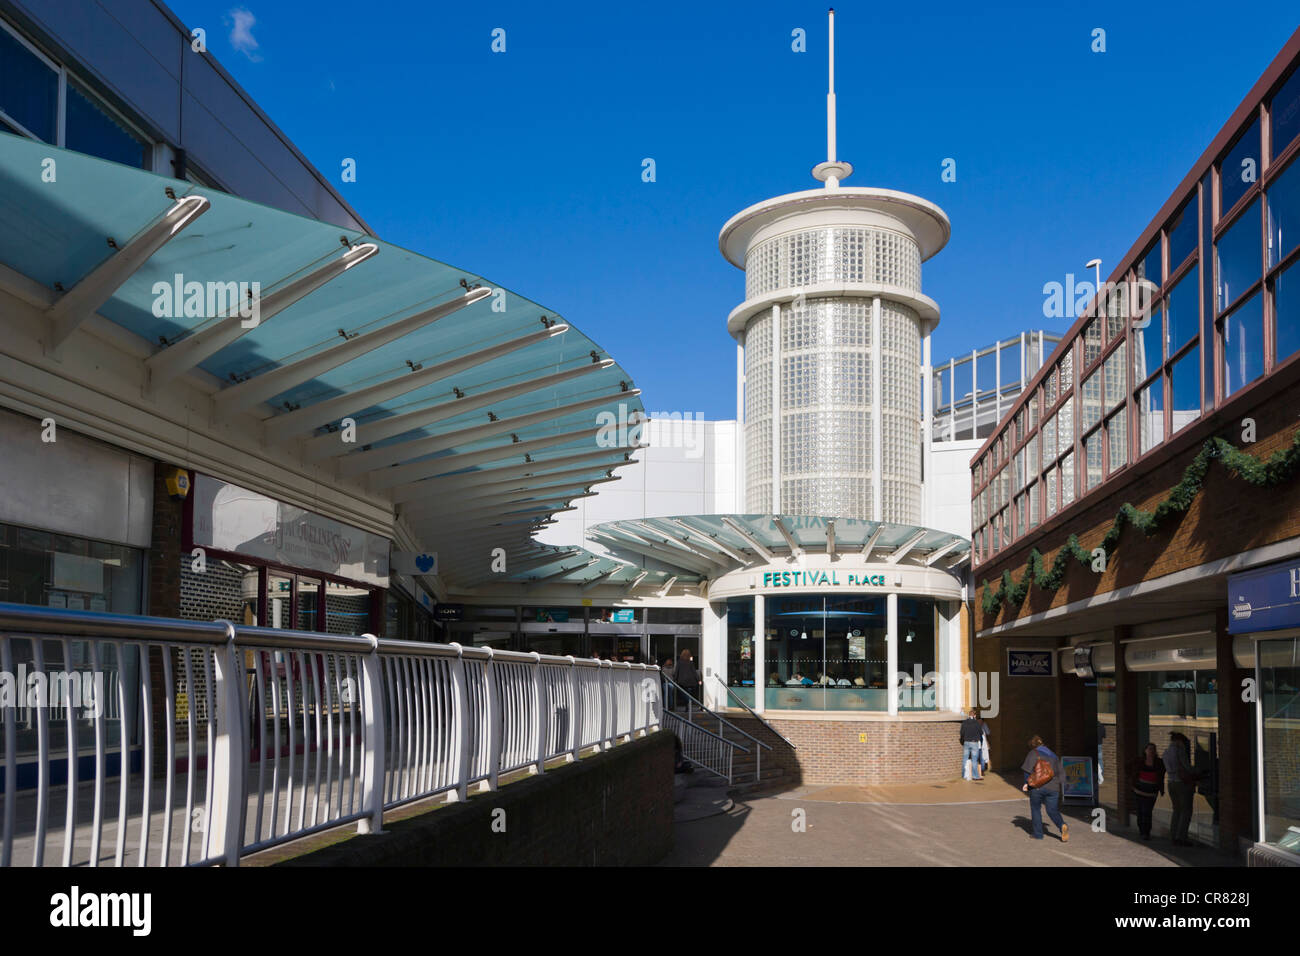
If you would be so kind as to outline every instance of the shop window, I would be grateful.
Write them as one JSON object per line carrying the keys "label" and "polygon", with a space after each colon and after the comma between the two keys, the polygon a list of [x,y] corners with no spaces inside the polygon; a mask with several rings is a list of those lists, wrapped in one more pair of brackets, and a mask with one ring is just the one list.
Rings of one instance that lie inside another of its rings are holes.
{"label": "shop window", "polygon": [[1256,199],[1220,238],[1215,247],[1215,270],[1217,311],[1222,312],[1234,301],[1242,296],[1261,276],[1259,205]]}
{"label": "shop window", "polygon": [[57,134],[58,72],[10,32],[4,25],[0,23],[0,118],[9,119],[7,125],[16,132],[18,124],[29,134],[49,143],[55,143]]}
{"label": "shop window", "polygon": [[1175,433],[1200,416],[1200,382],[1199,345],[1187,353],[1184,357],[1174,364],[1171,370],[1171,390],[1172,396],[1171,433]]}
{"label": "shop window", "polygon": [[1258,292],[1248,301],[1224,319],[1221,325],[1223,342],[1223,384],[1225,396],[1231,395],[1263,374],[1264,353],[1263,336],[1262,296]]}
{"label": "shop window", "polygon": [[1295,759],[1300,750],[1300,638],[1259,641],[1261,693],[1260,704],[1263,714],[1262,750],[1264,771],[1263,792],[1264,811],[1263,832],[1264,841],[1300,855],[1300,763]]}
{"label": "shop window", "polygon": [[1270,185],[1267,195],[1268,223],[1268,264],[1270,268],[1281,262],[1300,242],[1300,160],[1291,163]]}
{"label": "shop window", "polygon": [[1147,325],[1140,327],[1135,324],[1133,341],[1134,347],[1134,378],[1137,383],[1143,382],[1160,368],[1164,360],[1163,348],[1165,339],[1163,310],[1157,307],[1153,310]]}
{"label": "shop window", "polygon": [[1260,148],[1259,122],[1257,118],[1249,127],[1247,131],[1222,161],[1220,168],[1220,213],[1229,212],[1258,178],[1260,167]]}
{"label": "shop window", "polygon": [[1158,377],[1150,384],[1138,393],[1139,454],[1144,454],[1161,442],[1164,437],[1164,410],[1163,377]]}
{"label": "shop window", "polygon": [[1128,446],[1127,421],[1127,409],[1124,409],[1107,420],[1106,429],[1108,445],[1109,473],[1112,474],[1127,464]]}
{"label": "shop window", "polygon": [[328,581],[325,584],[326,633],[346,635],[362,635],[370,630],[370,593],[369,589]]}
{"label": "shop window", "polygon": [[1269,111],[1272,144],[1271,157],[1275,160],[1300,133],[1300,69],[1296,69],[1270,101]]}
{"label": "shop window", "polygon": [[0,601],[66,609],[128,614],[141,614],[142,572],[142,552],[137,549],[0,523]]}
{"label": "shop window", "polygon": [[1171,356],[1199,333],[1199,292],[1198,281],[1199,265],[1190,270],[1170,293],[1167,305],[1167,322],[1168,338],[1166,354]]}
{"label": "shop window", "polygon": [[[1214,840],[1219,810],[1217,671],[1209,669],[1178,671],[1139,671],[1137,727],[1139,746],[1152,742],[1162,756],[1171,744],[1171,735],[1177,733],[1189,739],[1186,757],[1196,779],[1194,784],[1190,835],[1210,842]],[[1157,831],[1169,825],[1172,806],[1167,795],[1157,801],[1153,816]]]}
{"label": "shop window", "polygon": [[1198,226],[1198,203],[1194,197],[1174,219],[1168,231],[1169,253],[1169,265],[1171,274],[1191,255],[1196,251]]}
{"label": "shop window", "polygon": [[1279,274],[1275,282],[1275,345],[1276,363],[1282,363],[1300,351],[1300,261]]}
{"label": "shop window", "polygon": [[70,82],[67,86],[65,143],[68,148],[104,159],[142,169],[147,167],[147,144],[104,106],[100,105],[94,97]]}
{"label": "shop window", "polygon": [[1159,234],[1152,245],[1137,264],[1137,278],[1151,283],[1158,287],[1162,284],[1162,251]]}

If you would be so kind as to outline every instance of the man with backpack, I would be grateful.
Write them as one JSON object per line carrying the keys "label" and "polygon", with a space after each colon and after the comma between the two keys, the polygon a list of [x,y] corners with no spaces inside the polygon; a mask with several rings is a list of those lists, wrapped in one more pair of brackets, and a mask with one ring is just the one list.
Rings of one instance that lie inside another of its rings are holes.
{"label": "man with backpack", "polygon": [[1049,819],[1059,828],[1062,842],[1069,841],[1068,827],[1060,813],[1059,807],[1063,794],[1063,774],[1059,757],[1046,746],[1041,737],[1034,735],[1029,741],[1030,749],[1022,765],[1026,777],[1022,789],[1029,794],[1034,839],[1043,839],[1042,809],[1045,804]]}

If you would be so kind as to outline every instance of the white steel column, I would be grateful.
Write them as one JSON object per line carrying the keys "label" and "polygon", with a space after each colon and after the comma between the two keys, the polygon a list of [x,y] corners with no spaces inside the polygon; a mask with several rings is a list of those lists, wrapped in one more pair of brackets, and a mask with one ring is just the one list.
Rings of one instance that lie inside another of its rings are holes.
{"label": "white steel column", "polygon": [[782,404],[781,381],[781,330],[780,307],[779,303],[772,306],[772,353],[771,376],[772,414],[771,422],[772,456],[772,488],[770,498],[771,509],[772,514],[781,514],[781,408]]}
{"label": "white steel column", "polygon": [[765,599],[763,594],[755,594],[753,598],[754,604],[753,611],[754,629],[752,638],[753,644],[752,655],[754,663],[754,700],[753,709],[758,715],[765,712],[766,681],[765,640],[766,635],[765,616]]}
{"label": "white steel column", "polygon": [[872,312],[871,390],[872,398],[871,434],[872,450],[872,519],[878,521],[886,520],[883,511],[883,370],[881,314],[881,301],[878,296],[873,299]]}
{"label": "white steel column", "polygon": [[733,443],[735,466],[734,499],[736,508],[749,510],[747,487],[747,466],[744,441],[746,413],[745,404],[745,342],[746,334],[742,330],[737,345],[737,426]]}
{"label": "white steel column", "polygon": [[700,657],[702,688],[702,700],[705,705],[715,709],[727,706],[726,693],[711,676],[716,675],[725,686],[727,678],[726,605],[711,602],[703,609]]}
{"label": "white steel column", "polygon": [[888,690],[888,712],[890,716],[897,716],[899,700],[898,684],[899,680],[898,633],[898,592],[890,592],[887,596],[887,674],[886,683]]}

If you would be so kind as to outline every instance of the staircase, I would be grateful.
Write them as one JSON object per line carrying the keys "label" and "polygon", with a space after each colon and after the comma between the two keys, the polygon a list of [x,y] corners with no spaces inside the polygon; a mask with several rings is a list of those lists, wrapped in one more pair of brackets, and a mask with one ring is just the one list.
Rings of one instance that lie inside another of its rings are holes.
{"label": "staircase", "polygon": [[763,767],[763,752],[773,750],[770,744],[744,730],[687,693],[665,674],[664,679],[675,688],[675,697],[680,709],[664,711],[664,728],[677,734],[682,743],[683,757],[693,765],[708,772],[715,779],[708,781],[716,786],[726,786],[733,791],[752,790],[783,775],[784,770],[770,765]]}

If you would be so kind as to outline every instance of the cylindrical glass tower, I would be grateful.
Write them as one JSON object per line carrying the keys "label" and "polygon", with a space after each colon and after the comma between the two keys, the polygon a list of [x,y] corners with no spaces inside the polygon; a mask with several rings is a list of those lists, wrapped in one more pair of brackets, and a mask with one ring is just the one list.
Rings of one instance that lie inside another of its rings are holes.
{"label": "cylindrical glass tower", "polygon": [[725,258],[746,271],[746,300],[730,314],[728,327],[743,348],[746,509],[750,512],[848,517],[912,524],[922,522],[923,368],[928,336],[940,317],[936,303],[921,293],[921,264],[946,244],[950,227],[942,209],[918,197],[888,190],[840,187],[834,178],[824,188],[777,197],[744,210],[724,225],[719,242]]}

